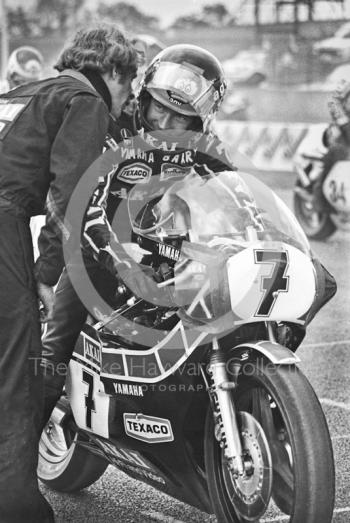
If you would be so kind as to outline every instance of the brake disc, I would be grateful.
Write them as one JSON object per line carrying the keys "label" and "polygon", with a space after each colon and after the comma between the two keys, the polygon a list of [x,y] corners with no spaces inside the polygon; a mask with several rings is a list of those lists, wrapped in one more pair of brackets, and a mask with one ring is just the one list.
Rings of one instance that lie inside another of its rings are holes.
{"label": "brake disc", "polygon": [[238,514],[248,521],[255,521],[264,514],[269,504],[271,496],[273,475],[271,454],[266,436],[259,422],[249,413],[242,411],[238,413],[238,421],[240,429],[245,467],[245,472],[243,476],[236,478],[230,471],[223,453],[223,465],[224,479],[227,490]]}

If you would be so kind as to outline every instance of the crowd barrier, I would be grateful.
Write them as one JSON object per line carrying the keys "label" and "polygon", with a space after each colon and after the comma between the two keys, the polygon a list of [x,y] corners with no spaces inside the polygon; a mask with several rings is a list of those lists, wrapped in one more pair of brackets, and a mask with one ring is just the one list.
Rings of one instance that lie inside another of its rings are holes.
{"label": "crowd barrier", "polygon": [[247,157],[257,170],[280,171],[293,172],[293,158],[299,146],[303,140],[308,139],[311,143],[314,136],[316,141],[327,125],[326,123],[319,123],[315,124],[305,123],[289,123],[263,122],[222,120],[216,122],[215,127],[216,131],[221,139],[227,144],[232,157],[237,152]]}

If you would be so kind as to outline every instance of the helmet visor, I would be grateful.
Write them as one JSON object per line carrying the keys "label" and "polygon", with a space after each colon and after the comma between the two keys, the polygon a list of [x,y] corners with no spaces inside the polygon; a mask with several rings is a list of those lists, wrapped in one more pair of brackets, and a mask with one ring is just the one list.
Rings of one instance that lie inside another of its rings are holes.
{"label": "helmet visor", "polygon": [[206,118],[214,106],[219,97],[219,93],[215,88],[212,82],[205,79],[202,74],[202,70],[190,64],[187,66],[169,62],[161,62],[155,65],[156,68],[150,80],[146,82],[146,88],[154,98],[164,105],[181,114],[191,116],[198,116],[202,118]]}

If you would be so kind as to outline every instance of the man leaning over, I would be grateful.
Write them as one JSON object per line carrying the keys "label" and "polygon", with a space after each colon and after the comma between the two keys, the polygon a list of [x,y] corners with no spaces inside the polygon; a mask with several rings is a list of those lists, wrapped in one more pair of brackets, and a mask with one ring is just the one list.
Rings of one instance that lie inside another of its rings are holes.
{"label": "man leaning over", "polygon": [[[100,25],[78,31],[72,42],[61,54],[55,67],[60,72],[58,76],[18,87],[0,96],[0,232],[1,236],[0,259],[0,288],[2,293],[0,304],[0,523],[40,523],[54,521],[51,508],[39,491],[36,474],[39,435],[42,415],[42,379],[39,362],[41,357],[40,328],[37,297],[42,301],[44,307],[43,322],[52,315],[53,288],[63,268],[62,241],[64,214],[70,197],[78,181],[89,165],[101,154],[111,121],[110,113],[118,117],[130,93],[131,82],[136,73],[136,54],[132,46],[119,29],[108,25]],[[46,200],[48,209],[46,223],[39,238],[40,255],[34,266],[29,221],[30,217],[43,212]]]}

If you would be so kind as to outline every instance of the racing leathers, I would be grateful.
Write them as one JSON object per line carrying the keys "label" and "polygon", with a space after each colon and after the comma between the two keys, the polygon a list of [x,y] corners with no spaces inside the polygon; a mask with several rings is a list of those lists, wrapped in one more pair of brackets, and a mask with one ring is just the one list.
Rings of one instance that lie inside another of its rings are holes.
{"label": "racing leathers", "polygon": [[[158,176],[160,191],[162,182],[167,181],[171,184],[182,179],[191,172],[195,172],[200,175],[207,175],[211,172],[218,172],[226,170],[235,170],[228,157],[224,144],[213,134],[204,134],[194,145],[186,147],[180,146],[177,142],[161,141],[151,133],[146,133],[143,140],[145,145],[140,147],[135,146],[131,137],[120,144],[119,154],[122,160],[106,177],[101,180],[91,199],[90,206],[85,217],[82,242],[84,249],[91,252],[96,260],[111,272],[115,274],[123,265],[127,265],[127,256],[118,239],[118,220],[115,216],[121,202],[127,200],[130,189],[136,185],[140,188],[138,198],[143,199],[143,189],[153,176]],[[115,219],[117,220],[116,227],[112,227]]]}
{"label": "racing leathers", "polygon": [[[61,245],[64,213],[74,187],[86,169],[101,152],[109,124],[108,104],[85,76],[74,71],[66,71],[57,77],[21,86],[0,96],[0,219],[1,237],[0,260],[0,287],[2,294],[0,306],[0,523],[48,523],[53,521],[52,510],[39,492],[36,474],[39,438],[43,404],[42,375],[40,370],[41,346],[36,286],[37,281],[50,285],[55,284],[62,269],[63,260]],[[30,217],[43,212],[47,196],[49,217],[40,239],[40,256],[34,269],[33,252],[29,224]]]}
{"label": "racing leathers", "polygon": [[[127,200],[129,191],[136,186],[140,188],[140,195],[153,176],[159,176],[159,180],[179,181],[194,169],[200,175],[227,170],[235,170],[226,154],[225,146],[212,134],[203,135],[194,145],[178,147],[177,143],[152,138],[151,133],[144,136],[144,147],[138,148],[132,137],[117,145],[120,161],[106,176],[100,179],[85,216],[82,232],[82,248],[86,271],[100,296],[107,302],[112,298],[118,284],[117,275],[121,276],[125,284],[131,284],[133,290],[140,285],[142,296],[151,296],[157,293],[156,285],[152,286],[152,278],[144,278],[136,264],[129,270],[130,259],[121,243],[130,240],[130,223],[125,227],[129,239],[123,238],[123,226],[118,221],[118,209]],[[44,364],[45,399],[44,424],[48,420],[52,410],[61,394],[65,379],[66,372],[74,347],[87,315],[87,311],[71,282],[75,281],[76,288],[83,277],[79,257],[72,256],[62,274],[56,290],[53,318],[49,323],[43,342],[45,353]],[[125,137],[126,132],[121,132],[121,136]],[[95,306],[91,303],[90,310]]]}

